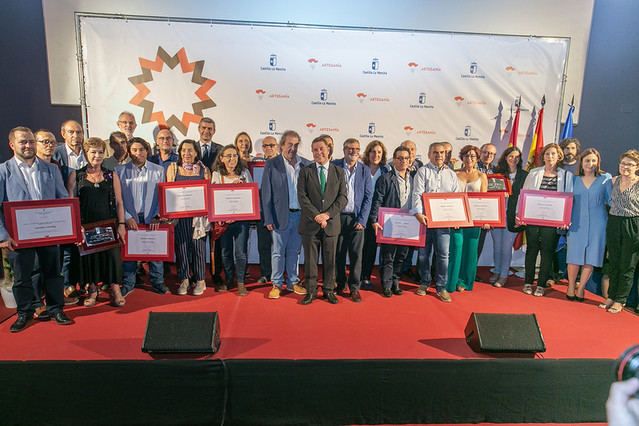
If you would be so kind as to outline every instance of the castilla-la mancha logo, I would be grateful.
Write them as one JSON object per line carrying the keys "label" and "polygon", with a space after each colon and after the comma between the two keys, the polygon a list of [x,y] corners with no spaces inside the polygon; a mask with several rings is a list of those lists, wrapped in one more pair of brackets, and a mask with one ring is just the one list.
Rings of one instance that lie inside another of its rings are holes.
{"label": "castilla-la mancha logo", "polygon": [[[158,48],[155,60],[151,60],[139,57],[141,73],[128,79],[137,89],[137,93],[129,102],[133,105],[143,108],[142,123],[156,122],[160,125],[176,129],[186,136],[190,123],[197,124],[202,117],[205,109],[215,107],[216,103],[207,94],[217,81],[202,76],[205,60],[189,62],[185,48],[179,49],[176,54],[172,56],[161,47]],[[198,86],[191,95],[187,93],[187,101],[181,105],[173,98],[175,91],[175,87],[185,87],[184,76],[190,75],[190,82]],[[179,70],[175,69],[180,64]],[[181,70],[181,75],[177,73]]]}

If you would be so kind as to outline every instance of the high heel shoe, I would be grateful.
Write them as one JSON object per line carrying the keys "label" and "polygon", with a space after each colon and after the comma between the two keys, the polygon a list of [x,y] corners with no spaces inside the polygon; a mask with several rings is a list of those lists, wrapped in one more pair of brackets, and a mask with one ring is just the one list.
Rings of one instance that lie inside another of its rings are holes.
{"label": "high heel shoe", "polygon": [[98,287],[94,284],[89,284],[87,287],[87,292],[88,296],[84,299],[83,304],[86,307],[91,307],[96,305],[99,291]]}
{"label": "high heel shoe", "polygon": [[121,288],[119,284],[111,284],[111,302],[113,306],[117,307],[121,307],[125,305],[126,301],[121,292]]}
{"label": "high heel shoe", "polygon": [[[575,291],[575,300],[578,302],[582,303],[585,301],[584,292],[585,291],[583,287],[580,285],[578,285]],[[582,296],[577,295],[581,292]]]}
{"label": "high heel shoe", "polygon": [[567,294],[564,296],[570,301],[576,301],[578,300],[577,296],[573,295],[572,296]]}

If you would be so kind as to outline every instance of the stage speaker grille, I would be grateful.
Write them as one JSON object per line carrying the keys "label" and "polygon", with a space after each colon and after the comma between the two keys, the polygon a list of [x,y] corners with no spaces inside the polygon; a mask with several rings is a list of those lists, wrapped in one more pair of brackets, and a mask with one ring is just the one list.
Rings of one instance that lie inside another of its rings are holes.
{"label": "stage speaker grille", "polygon": [[142,352],[155,353],[205,353],[214,354],[220,347],[220,326],[218,312],[150,312],[147,323],[146,332],[142,347]]}
{"label": "stage speaker grille", "polygon": [[528,353],[545,352],[546,348],[535,314],[498,314],[472,313],[465,328],[466,343],[476,352],[507,353]]}

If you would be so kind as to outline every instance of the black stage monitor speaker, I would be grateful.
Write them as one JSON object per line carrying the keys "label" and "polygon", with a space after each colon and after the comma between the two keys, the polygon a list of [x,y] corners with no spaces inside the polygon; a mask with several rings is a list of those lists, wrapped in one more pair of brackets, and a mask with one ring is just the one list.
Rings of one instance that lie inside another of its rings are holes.
{"label": "black stage monitor speaker", "polygon": [[546,348],[535,314],[494,314],[472,313],[465,329],[466,343],[476,352],[507,353],[528,353],[545,352]]}
{"label": "black stage monitor speaker", "polygon": [[142,351],[150,353],[215,353],[220,347],[220,329],[218,312],[150,312],[148,319],[145,337],[143,342]]}

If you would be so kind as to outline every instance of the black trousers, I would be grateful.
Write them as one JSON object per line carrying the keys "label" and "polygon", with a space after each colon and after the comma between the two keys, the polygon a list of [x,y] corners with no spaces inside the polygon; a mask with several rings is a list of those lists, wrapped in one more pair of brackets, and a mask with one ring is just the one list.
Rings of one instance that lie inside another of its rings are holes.
{"label": "black trousers", "polygon": [[257,222],[257,231],[258,249],[260,264],[261,276],[266,277],[268,281],[271,279],[272,269],[272,261],[271,257],[272,249],[272,233],[265,227],[263,222]]}
{"label": "black trousers", "polygon": [[338,236],[327,236],[322,230],[313,235],[302,235],[302,241],[305,259],[304,269],[305,275],[305,286],[308,292],[317,292],[318,267],[319,253],[321,247],[324,274],[323,279],[323,286],[324,290],[333,290],[335,287],[335,264],[337,240]]}
{"label": "black trousers", "polygon": [[526,227],[525,233],[527,241],[527,248],[525,258],[525,284],[533,284],[535,273],[536,260],[539,253],[541,254],[541,261],[537,284],[545,287],[547,282],[552,276],[552,267],[558,240],[558,236],[556,228],[552,227],[530,225]]}
{"label": "black trousers", "polygon": [[45,293],[48,312],[53,314],[62,311],[64,306],[64,285],[63,278],[60,272],[59,246],[48,246],[35,248],[19,249],[8,253],[14,276],[13,293],[16,300],[18,313],[32,315],[35,309],[34,303],[35,295],[32,277],[36,263],[39,265],[42,276],[41,282]]}
{"label": "black trousers", "polygon": [[341,231],[337,241],[336,275],[337,287],[344,288],[347,281],[346,272],[346,259],[348,254],[350,264],[348,280],[349,288],[357,291],[360,287],[362,263],[362,254],[364,242],[364,230],[356,230],[355,227],[358,223],[356,216],[353,214],[341,214]]}
{"label": "black trousers", "polygon": [[378,246],[376,240],[375,230],[369,222],[364,231],[364,242],[362,252],[362,257],[361,280],[370,280],[371,275],[375,260]]}
{"label": "black trousers", "polygon": [[399,281],[402,271],[402,267],[409,251],[409,247],[396,245],[382,244],[381,247],[381,256],[382,284],[383,288],[399,288]]}
{"label": "black trousers", "polygon": [[608,251],[608,261],[610,284],[608,295],[609,298],[618,303],[625,304],[633,285],[635,270],[639,261],[639,217],[624,217],[609,215],[607,225],[606,236]]}
{"label": "black trousers", "polygon": [[488,230],[484,229],[481,229],[480,234],[478,246],[478,259],[480,258],[482,253],[486,237]]}

